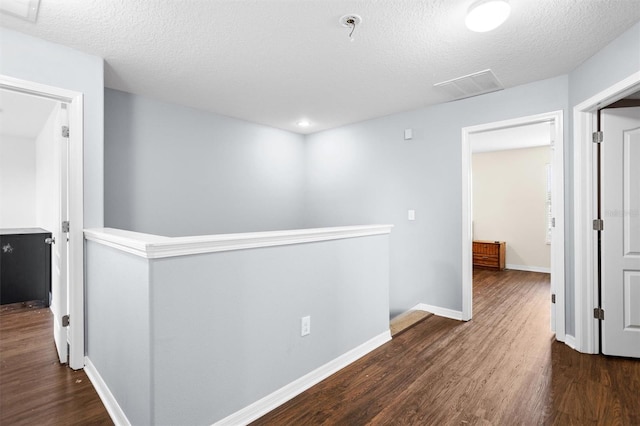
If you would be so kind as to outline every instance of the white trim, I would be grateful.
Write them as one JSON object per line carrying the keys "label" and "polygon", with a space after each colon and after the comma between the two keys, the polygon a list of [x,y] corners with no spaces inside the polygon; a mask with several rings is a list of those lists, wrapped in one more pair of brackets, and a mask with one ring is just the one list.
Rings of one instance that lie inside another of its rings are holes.
{"label": "white trim", "polygon": [[595,117],[597,110],[629,95],[640,89],[640,70],[573,107],[574,131],[574,247],[575,262],[574,266],[575,288],[575,350],[586,353],[599,353],[599,333],[597,321],[593,318],[592,311],[596,304],[597,294],[597,285],[596,234],[592,229],[592,222],[596,208],[594,177],[594,159],[591,135],[596,127]]}
{"label": "white trim", "polygon": [[420,303],[411,309],[418,310],[432,313],[438,316],[444,317],[456,320],[465,321],[464,316],[462,311],[457,311],[446,308]]}
{"label": "white trim", "polygon": [[84,185],[83,166],[84,160],[83,139],[84,131],[83,121],[84,100],[82,94],[78,94],[71,102],[69,109],[69,172],[68,215],[70,224],[68,261],[70,266],[68,271],[69,287],[68,296],[69,300],[68,307],[71,320],[68,332],[69,338],[71,342],[69,354],[69,366],[73,369],[80,369],[84,367],[85,352],[84,347],[85,328],[84,323],[85,319],[84,302],[84,241],[83,237],[84,219]]}
{"label": "white trim", "polygon": [[115,398],[97,370],[88,357],[85,357],[85,366],[84,370],[94,387],[112,420],[116,426],[130,426],[131,424]]}
{"label": "white trim", "polygon": [[46,98],[69,103],[81,93],[72,91],[61,88],[46,85],[30,81],[19,79],[5,75],[0,74],[0,88],[29,95]]}
{"label": "white trim", "polygon": [[393,225],[367,225],[363,226],[355,226],[278,231],[180,237],[166,237],[109,228],[89,229],[84,231],[85,238],[144,258],[151,259],[226,251],[306,243],[339,239],[389,234]]}
{"label": "white trim", "polygon": [[472,193],[472,183],[471,162],[472,158],[470,136],[470,132],[463,128],[462,133],[461,149],[462,153],[461,161],[462,177],[462,251],[462,319],[468,321],[472,319],[473,313],[473,288],[472,284],[473,280],[472,249],[473,234],[472,213],[473,206]]}
{"label": "white trim", "polygon": [[300,378],[288,384],[263,398],[240,410],[214,423],[215,426],[230,425],[236,426],[241,425],[247,425],[308,389],[321,381],[367,354],[391,340],[391,335],[388,330],[383,333],[375,337]]}
{"label": "white trim", "polygon": [[515,270],[534,272],[547,273],[551,274],[551,268],[549,267],[531,266],[526,265],[506,264],[506,269]]}
{"label": "white trim", "polygon": [[461,145],[462,183],[462,310],[462,320],[470,320],[472,316],[473,284],[472,251],[472,225],[471,140],[471,135],[475,133],[508,128],[529,124],[548,122],[554,123],[554,152],[552,160],[554,176],[562,178],[554,179],[553,196],[552,204],[556,221],[555,233],[561,237],[560,242],[561,247],[556,251],[552,248],[552,280],[558,286],[554,290],[556,295],[555,314],[555,328],[556,338],[563,340],[565,332],[565,300],[564,229],[564,145],[563,110],[551,112],[463,128]]}
{"label": "white trim", "polygon": [[564,343],[571,348],[575,350],[576,348],[576,344],[574,336],[569,335],[565,335],[565,338]]}
{"label": "white trim", "polygon": [[68,337],[70,342],[69,365],[72,369],[82,369],[84,365],[84,272],[83,209],[84,183],[83,176],[83,146],[84,142],[83,113],[83,97],[82,93],[15,78],[0,74],[0,88],[29,95],[52,99],[69,104],[70,145],[68,211],[70,224],[69,243],[69,288],[67,293],[69,298],[68,311],[71,319]]}

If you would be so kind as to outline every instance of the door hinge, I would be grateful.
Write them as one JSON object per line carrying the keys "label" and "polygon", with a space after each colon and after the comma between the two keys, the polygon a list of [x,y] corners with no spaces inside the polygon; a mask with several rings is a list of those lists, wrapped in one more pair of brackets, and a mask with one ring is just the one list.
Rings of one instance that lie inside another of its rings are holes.
{"label": "door hinge", "polygon": [[70,226],[69,221],[63,221],[62,224],[62,232],[68,233],[70,228]]}
{"label": "door hinge", "polygon": [[551,294],[551,302],[555,304],[556,302],[556,296],[555,294]]}
{"label": "door hinge", "polygon": [[594,308],[594,317],[595,319],[604,320],[604,310],[601,308]]}
{"label": "door hinge", "polygon": [[595,143],[602,143],[603,141],[603,132],[601,131],[597,131],[592,133],[592,142]]}
{"label": "door hinge", "polygon": [[64,315],[62,318],[62,326],[64,327],[68,327],[70,323],[70,316],[68,315]]}
{"label": "door hinge", "polygon": [[555,227],[556,225],[556,220],[554,216],[551,220],[551,227]]}
{"label": "door hinge", "polygon": [[603,219],[594,219],[593,222],[593,230],[599,231],[603,231],[604,227],[604,223]]}
{"label": "door hinge", "polygon": [[69,137],[69,127],[67,126],[63,126],[62,125],[61,132],[62,137],[67,138]]}

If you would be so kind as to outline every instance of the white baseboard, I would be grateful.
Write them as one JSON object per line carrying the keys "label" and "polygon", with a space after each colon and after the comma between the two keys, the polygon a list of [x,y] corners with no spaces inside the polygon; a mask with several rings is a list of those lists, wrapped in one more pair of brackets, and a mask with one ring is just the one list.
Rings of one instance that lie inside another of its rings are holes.
{"label": "white baseboard", "polygon": [[389,330],[375,337],[324,365],[281,388],[263,398],[240,410],[214,423],[215,426],[230,425],[236,426],[241,425],[246,425],[269,412],[316,384],[392,339]]}
{"label": "white baseboard", "polygon": [[88,357],[85,357],[85,365],[84,370],[99,396],[112,420],[116,426],[131,426],[131,424],[108,387]]}
{"label": "white baseboard", "polygon": [[574,336],[569,335],[565,335],[565,338],[564,343],[571,348],[575,350],[576,349],[575,338]]}
{"label": "white baseboard", "polygon": [[517,270],[533,272],[547,273],[551,273],[551,269],[548,267],[531,266],[523,265],[510,264],[506,264],[506,269]]}
{"label": "white baseboard", "polygon": [[419,310],[429,312],[439,316],[462,321],[463,316],[462,311],[457,311],[446,308],[420,303],[411,309],[415,310]]}

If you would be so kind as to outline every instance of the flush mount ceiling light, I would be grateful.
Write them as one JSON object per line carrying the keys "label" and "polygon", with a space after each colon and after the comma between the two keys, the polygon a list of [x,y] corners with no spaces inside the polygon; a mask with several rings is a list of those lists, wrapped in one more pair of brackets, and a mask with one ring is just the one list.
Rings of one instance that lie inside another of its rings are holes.
{"label": "flush mount ceiling light", "polygon": [[0,3],[0,12],[8,14],[33,22],[35,22],[37,17],[40,1],[41,0],[2,0]]}
{"label": "flush mount ceiling light", "polygon": [[308,127],[310,126],[310,122],[307,120],[301,120],[297,122],[297,125],[300,127]]}
{"label": "flush mount ceiling light", "polygon": [[477,32],[485,32],[490,31],[496,28],[506,21],[510,13],[511,8],[507,0],[480,0],[473,3],[468,10],[465,22],[466,26],[471,30]]}

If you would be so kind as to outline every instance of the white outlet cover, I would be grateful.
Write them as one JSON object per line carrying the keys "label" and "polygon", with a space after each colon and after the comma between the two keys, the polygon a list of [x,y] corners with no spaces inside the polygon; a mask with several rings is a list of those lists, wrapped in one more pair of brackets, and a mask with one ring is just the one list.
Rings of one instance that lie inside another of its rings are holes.
{"label": "white outlet cover", "polygon": [[412,221],[415,220],[415,210],[410,209],[412,210],[408,210],[408,220]]}

